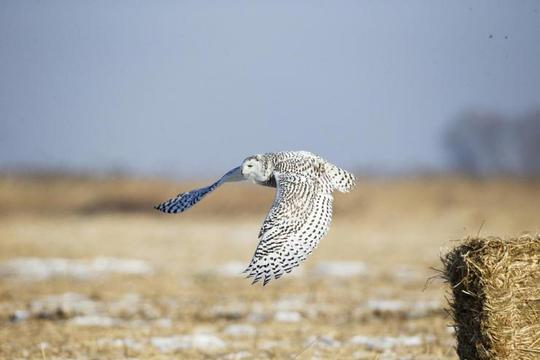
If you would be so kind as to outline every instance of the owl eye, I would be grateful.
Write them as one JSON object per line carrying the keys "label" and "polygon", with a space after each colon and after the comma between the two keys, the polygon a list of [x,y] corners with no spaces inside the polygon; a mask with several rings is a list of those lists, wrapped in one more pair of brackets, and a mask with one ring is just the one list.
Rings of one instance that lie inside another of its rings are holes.
{"label": "owl eye", "polygon": [[254,166],[252,164],[248,164],[248,165],[246,166],[250,168]]}

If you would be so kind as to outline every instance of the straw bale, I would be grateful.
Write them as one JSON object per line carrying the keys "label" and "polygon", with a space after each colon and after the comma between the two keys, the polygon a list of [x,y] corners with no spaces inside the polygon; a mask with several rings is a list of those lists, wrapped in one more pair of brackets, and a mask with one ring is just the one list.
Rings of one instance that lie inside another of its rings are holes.
{"label": "straw bale", "polygon": [[457,351],[460,358],[469,360],[482,359],[494,359],[525,360],[540,359],[540,235],[524,235],[519,237],[506,240],[493,237],[486,238],[470,237],[463,240],[452,250],[443,256],[444,276],[451,286],[451,294],[450,305],[458,342]]}

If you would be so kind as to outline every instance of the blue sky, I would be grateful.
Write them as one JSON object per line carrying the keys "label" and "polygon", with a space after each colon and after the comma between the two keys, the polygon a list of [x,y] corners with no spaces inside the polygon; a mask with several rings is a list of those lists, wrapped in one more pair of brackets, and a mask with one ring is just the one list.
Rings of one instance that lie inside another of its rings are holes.
{"label": "blue sky", "polygon": [[252,153],[300,149],[313,151],[344,167],[401,170],[422,167],[441,169],[446,165],[440,134],[465,109],[484,109],[512,116],[540,107],[540,4],[536,1],[104,1],[5,1],[0,2],[0,168],[39,166],[89,171],[118,168],[145,175],[168,175],[180,178],[217,175],[232,167]]}

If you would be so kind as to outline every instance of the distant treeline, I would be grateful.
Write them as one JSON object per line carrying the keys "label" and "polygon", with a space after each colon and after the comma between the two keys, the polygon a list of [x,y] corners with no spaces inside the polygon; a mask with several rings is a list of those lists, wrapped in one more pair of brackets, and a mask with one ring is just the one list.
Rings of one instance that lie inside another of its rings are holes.
{"label": "distant treeline", "polygon": [[540,177],[540,109],[519,117],[511,118],[495,113],[471,112],[464,113],[455,120],[445,133],[445,144],[453,169],[464,174],[480,177],[498,175],[528,177]]}

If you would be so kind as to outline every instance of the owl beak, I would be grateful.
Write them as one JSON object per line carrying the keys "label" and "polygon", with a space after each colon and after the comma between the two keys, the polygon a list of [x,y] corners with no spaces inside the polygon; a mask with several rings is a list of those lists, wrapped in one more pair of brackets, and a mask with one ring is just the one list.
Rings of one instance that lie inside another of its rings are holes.
{"label": "owl beak", "polygon": [[223,177],[223,181],[226,182],[232,182],[245,180],[245,178],[242,172],[242,167],[240,166],[231,170],[226,174]]}

